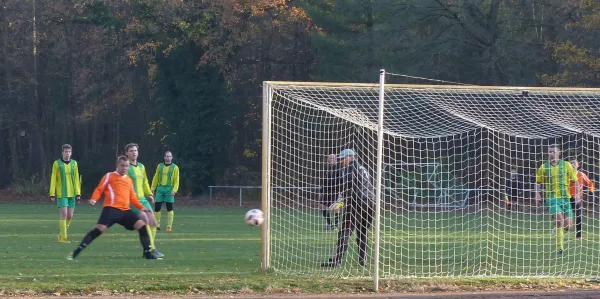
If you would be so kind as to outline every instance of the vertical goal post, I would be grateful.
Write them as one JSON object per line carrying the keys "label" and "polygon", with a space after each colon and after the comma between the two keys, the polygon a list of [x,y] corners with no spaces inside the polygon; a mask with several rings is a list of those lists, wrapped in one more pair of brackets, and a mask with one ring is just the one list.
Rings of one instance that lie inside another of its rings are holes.
{"label": "vertical goal post", "polygon": [[[585,194],[584,215],[585,242],[578,242],[567,233],[568,260],[557,262],[552,218],[544,206],[536,206],[534,188],[537,170],[547,158],[548,145],[560,145],[564,159],[577,158],[592,181],[600,182],[600,88],[562,88],[386,84],[386,73],[382,69],[379,83],[263,82],[262,178],[262,206],[266,218],[262,230],[262,268],[270,268],[281,273],[330,277],[353,277],[372,278],[376,289],[380,278],[421,277],[595,277],[600,269],[600,209],[593,193]],[[325,157],[347,148],[355,149],[359,163],[367,169],[373,180],[376,208],[373,226],[369,233],[368,262],[366,266],[358,266],[356,244],[352,241],[339,269],[323,269],[318,265],[332,255],[338,235],[321,229],[325,221],[318,206],[319,186],[327,166]],[[505,182],[514,167],[524,182],[523,190],[510,201],[519,202],[517,211],[507,207]]]}

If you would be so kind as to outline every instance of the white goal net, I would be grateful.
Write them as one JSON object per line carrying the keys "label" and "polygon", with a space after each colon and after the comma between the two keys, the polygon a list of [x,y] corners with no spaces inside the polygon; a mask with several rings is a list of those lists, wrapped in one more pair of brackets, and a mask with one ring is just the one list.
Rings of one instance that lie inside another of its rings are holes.
{"label": "white goal net", "polygon": [[[600,268],[600,220],[597,197],[586,186],[583,190],[580,240],[575,225],[578,209],[573,210],[573,228],[564,234],[563,252],[559,254],[554,219],[544,201],[538,205],[535,200],[536,172],[548,158],[548,148],[552,143],[560,146],[563,160],[577,159],[581,169],[594,183],[599,181],[600,151],[600,89],[579,89],[396,85],[385,85],[381,184],[376,186],[379,103],[379,84],[353,84],[265,82],[263,187],[267,188],[262,200],[267,216],[264,235],[263,266],[285,273],[343,277],[399,277],[494,276],[543,277],[554,276],[589,277],[598,275]],[[359,265],[356,233],[352,237],[340,267],[324,268],[320,265],[332,256],[339,234],[329,228],[318,203],[324,175],[328,168],[327,155],[340,153],[344,149],[354,149],[358,161],[369,173],[375,187],[381,187],[378,256],[375,250],[375,226],[370,228],[366,264]]]}

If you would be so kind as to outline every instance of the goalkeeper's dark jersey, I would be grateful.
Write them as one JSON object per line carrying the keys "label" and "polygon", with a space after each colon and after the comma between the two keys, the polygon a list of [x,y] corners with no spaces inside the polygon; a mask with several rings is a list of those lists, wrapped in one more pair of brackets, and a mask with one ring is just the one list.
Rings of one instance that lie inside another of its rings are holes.
{"label": "goalkeeper's dark jersey", "polygon": [[321,192],[324,197],[336,198],[338,194],[342,191],[340,183],[341,178],[340,175],[340,169],[338,165],[330,165],[325,172],[322,183],[322,187]]}
{"label": "goalkeeper's dark jersey", "polygon": [[356,161],[352,161],[349,165],[341,170],[342,176],[344,197],[347,198],[346,203],[350,204],[355,203],[366,203],[370,204],[374,202],[374,196],[375,198],[373,183],[371,177],[368,173],[367,169],[365,168]]}
{"label": "goalkeeper's dark jersey", "polygon": [[510,196],[517,196],[521,194],[522,194],[524,187],[524,181],[522,177],[517,174],[511,174],[511,176],[506,179],[506,194]]}

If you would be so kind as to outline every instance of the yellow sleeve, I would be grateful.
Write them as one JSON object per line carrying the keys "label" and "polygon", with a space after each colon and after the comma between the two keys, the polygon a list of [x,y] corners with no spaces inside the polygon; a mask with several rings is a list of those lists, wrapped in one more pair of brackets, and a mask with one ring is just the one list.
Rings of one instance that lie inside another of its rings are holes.
{"label": "yellow sleeve", "polygon": [[178,192],[180,179],[179,176],[179,169],[177,165],[175,165],[175,167],[173,171],[172,180],[173,192],[176,193]]}
{"label": "yellow sleeve", "polygon": [[567,171],[567,176],[570,182],[578,182],[577,173],[574,168],[570,162],[564,162],[566,163]]}
{"label": "yellow sleeve", "polygon": [[74,185],[75,192],[75,196],[81,196],[81,182],[78,168],[78,164],[75,160],[74,162],[76,163],[75,166],[75,171],[74,175],[75,187]]}
{"label": "yellow sleeve", "polygon": [[57,179],[59,175],[58,163],[55,161],[52,166],[52,168],[50,184],[49,196],[54,197],[56,196],[56,189]]}
{"label": "yellow sleeve", "polygon": [[147,196],[152,196],[153,194],[151,189],[150,188],[149,182],[147,176],[147,172],[146,174],[145,166],[142,170],[144,175],[143,186],[144,195]]}
{"label": "yellow sleeve", "polygon": [[545,171],[544,162],[537,171],[536,176],[536,183],[541,184],[545,183],[544,182],[545,175]]}
{"label": "yellow sleeve", "polygon": [[155,173],[153,177],[151,186],[151,190],[156,190],[157,187],[159,183],[158,181],[160,166],[160,164],[158,164]]}

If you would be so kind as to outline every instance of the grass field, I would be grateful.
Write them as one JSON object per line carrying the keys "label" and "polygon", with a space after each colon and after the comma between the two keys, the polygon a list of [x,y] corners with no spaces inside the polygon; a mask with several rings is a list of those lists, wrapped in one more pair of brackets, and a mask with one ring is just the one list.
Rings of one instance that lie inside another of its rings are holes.
{"label": "grass field", "polygon": [[[336,233],[320,231],[322,223],[309,220],[321,218],[305,213],[293,214],[304,219],[295,226],[289,221],[281,221],[286,214],[281,210],[273,215],[280,220],[274,225],[273,264],[282,272],[260,271],[260,229],[243,224],[245,208],[181,207],[176,210],[174,230],[170,232],[160,231],[157,236],[159,248],[167,256],[161,261],[147,261],[142,258],[137,233],[115,226],[99,238],[74,261],[66,261],[67,254],[74,249],[87,231],[95,224],[101,208],[79,204],[69,232],[72,244],[56,243],[58,212],[53,204],[16,204],[0,203],[0,295],[13,292],[73,293],[108,292],[130,293],[149,292],[198,293],[263,292],[359,292],[371,289],[372,283],[369,279],[334,279],[327,276],[370,275],[373,265],[361,268],[355,264],[355,242],[351,240],[349,256],[342,269],[325,271],[318,268],[318,263],[330,254]],[[386,275],[420,276],[426,273],[438,276],[459,275],[519,275],[520,271],[529,275],[555,271],[556,275],[589,276],[597,274],[600,261],[598,257],[598,231],[589,232],[584,244],[569,240],[570,252],[558,258],[553,249],[553,240],[541,219],[484,218],[476,215],[453,216],[435,213],[409,215],[413,220],[400,221],[393,227],[386,222],[383,234],[382,269]],[[469,290],[503,288],[510,285],[532,288],[560,284],[575,284],[580,287],[590,287],[594,284],[578,279],[466,278],[453,279],[382,279],[383,291]],[[443,226],[445,230],[435,232],[424,228],[433,224]],[[511,223],[527,223],[528,227],[515,228]],[[285,275],[292,270],[311,275]],[[502,250],[492,251],[498,245]]]}

